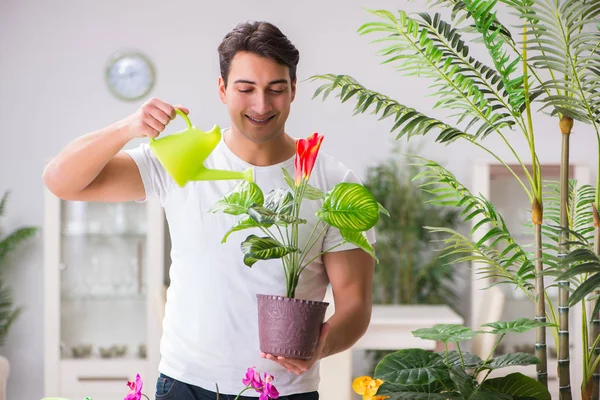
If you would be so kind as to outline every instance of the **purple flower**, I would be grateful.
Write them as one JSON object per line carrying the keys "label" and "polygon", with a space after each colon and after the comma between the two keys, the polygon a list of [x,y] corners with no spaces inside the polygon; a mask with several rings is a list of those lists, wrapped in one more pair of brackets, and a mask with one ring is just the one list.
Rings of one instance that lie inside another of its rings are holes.
{"label": "purple flower", "polygon": [[254,370],[254,367],[250,367],[252,368],[248,368],[244,379],[242,379],[243,384],[247,386],[250,386],[258,391],[264,386],[262,385],[264,385],[259,373]]}
{"label": "purple flower", "polygon": [[125,396],[124,400],[140,400],[143,394],[141,393],[143,384],[143,382],[139,374],[138,375],[137,373],[135,382],[131,381],[128,381],[127,384],[130,390],[130,392]]}
{"label": "purple flower", "polygon": [[264,386],[261,388],[259,400],[263,400],[276,399],[279,397],[279,393],[275,386],[271,383],[274,377],[265,372],[264,375],[264,381],[263,379]]}

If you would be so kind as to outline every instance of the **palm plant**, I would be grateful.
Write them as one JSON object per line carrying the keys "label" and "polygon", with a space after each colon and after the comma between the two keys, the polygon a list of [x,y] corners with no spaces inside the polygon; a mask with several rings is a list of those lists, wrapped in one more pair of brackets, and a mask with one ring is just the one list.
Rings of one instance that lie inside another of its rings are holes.
{"label": "palm plant", "polygon": [[[4,279],[0,275],[0,345],[4,344],[10,328],[21,312],[21,307],[15,307],[11,291],[6,285]],[[0,240],[0,271],[7,266],[6,261],[7,255],[19,245],[26,240],[34,236],[38,229],[34,227],[21,227],[6,236]],[[4,215],[6,205],[8,197],[8,192],[6,192],[0,201],[0,218]],[[2,235],[0,230],[0,237]]]}
{"label": "palm plant", "polygon": [[[392,132],[397,132],[397,138],[437,134],[434,141],[449,144],[457,140],[466,140],[489,154],[507,168],[530,199],[534,237],[532,258],[513,240],[502,218],[486,199],[471,195],[449,172],[432,162],[426,161],[431,175],[446,181],[448,187],[436,189],[441,202],[463,207],[465,220],[480,219],[473,228],[484,230],[482,239],[475,243],[456,232],[449,231],[448,245],[469,260],[480,259],[488,264],[483,274],[495,276],[518,286],[535,302],[535,317],[541,324],[549,318],[560,325],[553,330],[558,350],[561,399],[571,399],[569,371],[568,323],[570,280],[559,279],[558,317],[553,305],[546,300],[544,282],[543,226],[544,216],[542,173],[537,151],[533,115],[535,103],[558,119],[563,141],[561,164],[561,202],[558,221],[561,227],[557,249],[561,258],[569,251],[566,233],[568,202],[569,139],[574,120],[591,125],[600,144],[600,33],[594,32],[600,12],[600,2],[580,0],[436,0],[429,3],[452,7],[452,23],[445,22],[439,14],[420,13],[412,17],[402,10],[395,14],[384,10],[370,11],[378,20],[359,27],[359,33],[381,35],[375,42],[389,44],[380,51],[385,63],[392,63],[400,72],[434,80],[431,86],[438,100],[434,107],[452,110],[453,124],[426,115],[389,97],[366,88],[351,76],[331,74],[312,76],[313,80],[327,81],[314,92],[325,99],[334,90],[342,103],[356,98],[355,115],[369,111],[383,119],[393,117]],[[536,328],[537,377],[542,384],[547,385],[546,326]],[[502,3],[521,19],[521,40],[517,41],[496,16],[497,3]],[[520,169],[516,170],[481,141],[490,135],[497,135],[509,150]],[[487,50],[493,63],[493,68],[473,57],[463,35],[473,35]],[[516,139],[507,136],[512,131],[520,132],[529,150],[527,164],[513,145]],[[596,183],[594,203],[596,211],[600,205],[600,182]],[[494,247],[502,242],[506,246],[499,253]],[[568,268],[564,262],[556,262],[555,268]],[[444,190],[454,191],[455,198],[448,197]],[[600,227],[600,219],[595,211],[595,224]]]}

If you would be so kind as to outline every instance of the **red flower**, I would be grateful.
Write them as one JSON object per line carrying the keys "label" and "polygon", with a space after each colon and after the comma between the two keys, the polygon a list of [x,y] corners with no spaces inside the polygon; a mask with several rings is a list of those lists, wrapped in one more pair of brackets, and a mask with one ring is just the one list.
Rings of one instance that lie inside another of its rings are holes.
{"label": "red flower", "polygon": [[296,184],[298,187],[303,179],[308,180],[310,176],[316,160],[324,136],[315,132],[314,134],[305,139],[301,139],[297,140],[297,146],[295,162],[296,176]]}

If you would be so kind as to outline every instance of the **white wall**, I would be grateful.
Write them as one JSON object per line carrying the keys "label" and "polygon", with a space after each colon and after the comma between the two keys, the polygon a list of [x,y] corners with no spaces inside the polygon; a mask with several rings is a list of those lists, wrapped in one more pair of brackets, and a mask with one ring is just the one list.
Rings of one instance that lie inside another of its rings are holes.
{"label": "white wall", "polygon": [[[41,225],[43,219],[41,174],[46,161],[77,136],[104,126],[134,111],[141,103],[123,103],[110,96],[104,82],[105,63],[113,52],[126,48],[141,50],[152,59],[158,72],[158,81],[152,95],[190,107],[192,121],[201,128],[214,124],[227,125],[227,113],[215,94],[218,69],[216,48],[227,31],[241,21],[253,19],[268,20],[278,25],[301,50],[298,74],[301,80],[318,73],[344,73],[352,75],[371,89],[381,91],[422,111],[430,109],[435,100],[427,97],[426,81],[399,76],[390,66],[380,66],[375,54],[377,47],[368,43],[373,37],[359,37],[356,33],[358,26],[372,19],[361,7],[417,10],[425,8],[422,2],[381,0],[359,1],[245,1],[241,0],[217,1],[79,1],[71,0],[39,1],[1,0],[0,8],[0,190],[13,190],[4,227],[9,228],[25,224]],[[369,164],[387,156],[391,137],[388,133],[390,122],[379,123],[371,116],[351,117],[352,106],[333,99],[324,102],[310,100],[317,84],[304,82],[298,85],[298,94],[287,130],[293,136],[306,136],[314,131],[325,133],[324,149],[352,167],[361,175]],[[39,239],[16,253],[9,279],[19,304],[25,305],[25,311],[11,332],[7,345],[0,351],[12,360],[13,370],[9,383],[9,400],[33,400],[42,397],[43,374],[42,367],[42,243]],[[470,184],[471,160],[482,155],[471,146],[459,143],[449,148],[428,144],[422,154],[445,164],[466,184]],[[554,121],[539,117],[535,123],[539,133],[538,146],[541,162],[558,162],[560,135]],[[594,171],[597,148],[589,128],[578,125],[573,140],[572,159],[587,163]],[[519,135],[509,134],[515,145],[525,157],[524,143]],[[508,154],[497,140],[492,140],[500,154]]]}

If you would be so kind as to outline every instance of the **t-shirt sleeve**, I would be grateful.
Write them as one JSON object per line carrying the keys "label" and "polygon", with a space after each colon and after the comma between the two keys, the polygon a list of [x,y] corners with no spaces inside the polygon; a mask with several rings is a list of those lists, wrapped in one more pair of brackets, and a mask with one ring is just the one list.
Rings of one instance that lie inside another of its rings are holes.
{"label": "t-shirt sleeve", "polygon": [[[345,241],[344,240],[338,228],[328,226],[324,239],[322,251],[325,251]],[[352,170],[349,170],[343,180],[343,182],[356,183],[363,184]],[[340,251],[358,248],[355,244],[347,242],[333,249],[330,252]],[[373,245],[376,241],[375,229],[371,228],[364,233],[368,241]]]}
{"label": "t-shirt sleeve", "polygon": [[143,143],[136,148],[124,150],[134,161],[138,168],[144,185],[146,196],[144,199],[139,199],[138,202],[145,202],[147,198],[151,197],[158,198],[163,205],[168,195],[173,188],[175,184],[173,180],[168,174],[156,156],[150,148],[148,143]]}

